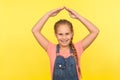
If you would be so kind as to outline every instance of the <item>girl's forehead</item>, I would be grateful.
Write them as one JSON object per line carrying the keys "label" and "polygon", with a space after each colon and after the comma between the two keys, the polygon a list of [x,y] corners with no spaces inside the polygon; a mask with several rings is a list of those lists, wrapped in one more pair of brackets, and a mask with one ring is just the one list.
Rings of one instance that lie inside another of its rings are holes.
{"label": "girl's forehead", "polygon": [[71,30],[69,26],[67,25],[62,25],[57,28],[57,32],[71,32]]}
{"label": "girl's forehead", "polygon": [[57,30],[64,30],[62,29],[70,30],[70,26],[66,24],[62,24],[64,25],[59,25],[57,28]]}

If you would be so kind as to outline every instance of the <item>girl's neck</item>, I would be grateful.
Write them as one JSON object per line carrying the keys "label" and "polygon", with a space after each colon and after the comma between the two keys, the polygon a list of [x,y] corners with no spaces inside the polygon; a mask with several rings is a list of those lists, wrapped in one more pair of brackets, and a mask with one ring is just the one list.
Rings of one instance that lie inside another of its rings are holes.
{"label": "girl's neck", "polygon": [[60,50],[65,51],[69,49],[69,46],[60,46]]}

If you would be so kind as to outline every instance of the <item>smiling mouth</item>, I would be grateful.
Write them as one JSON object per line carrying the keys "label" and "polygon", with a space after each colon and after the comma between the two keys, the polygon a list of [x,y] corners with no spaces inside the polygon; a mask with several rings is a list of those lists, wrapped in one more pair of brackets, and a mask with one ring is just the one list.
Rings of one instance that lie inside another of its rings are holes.
{"label": "smiling mouth", "polygon": [[62,43],[66,43],[70,40],[61,40]]}

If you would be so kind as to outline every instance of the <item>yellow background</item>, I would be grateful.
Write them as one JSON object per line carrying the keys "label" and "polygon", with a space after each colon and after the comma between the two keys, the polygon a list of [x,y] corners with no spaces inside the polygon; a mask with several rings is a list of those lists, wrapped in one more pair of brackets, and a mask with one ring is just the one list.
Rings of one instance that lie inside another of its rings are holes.
{"label": "yellow background", "polygon": [[[32,28],[37,21],[47,12],[51,10],[62,6],[66,6],[73,9],[83,16],[90,20],[92,22],[100,29],[100,33],[99,35],[92,45],[88,48],[86,50],[82,55],[81,60],[81,68],[83,76],[84,77],[80,80],[120,80],[120,26],[120,1],[118,0],[0,0],[0,80],[50,80],[50,72],[49,59],[46,52],[43,50],[34,37],[31,31]],[[51,41],[55,43],[57,42],[55,37],[54,35],[53,26],[56,21],[62,18],[68,19],[73,23],[75,32],[74,38],[74,42],[76,42],[80,40],[84,37],[85,37],[88,32],[84,26],[78,21],[70,18],[68,14],[64,9],[62,12],[61,12],[55,17],[50,18],[45,25],[42,32]]]}

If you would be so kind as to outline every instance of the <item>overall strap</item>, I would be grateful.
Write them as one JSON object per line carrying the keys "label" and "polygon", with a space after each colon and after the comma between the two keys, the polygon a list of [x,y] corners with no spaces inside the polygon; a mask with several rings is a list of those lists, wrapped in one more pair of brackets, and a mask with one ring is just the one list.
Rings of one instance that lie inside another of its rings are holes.
{"label": "overall strap", "polygon": [[56,49],[56,53],[57,53],[61,52],[59,51],[60,47],[59,44],[57,44]]}

